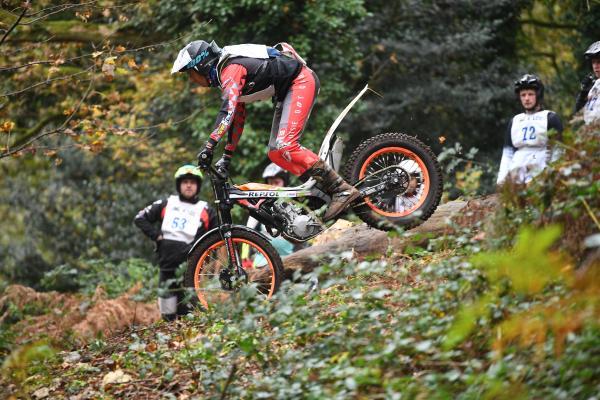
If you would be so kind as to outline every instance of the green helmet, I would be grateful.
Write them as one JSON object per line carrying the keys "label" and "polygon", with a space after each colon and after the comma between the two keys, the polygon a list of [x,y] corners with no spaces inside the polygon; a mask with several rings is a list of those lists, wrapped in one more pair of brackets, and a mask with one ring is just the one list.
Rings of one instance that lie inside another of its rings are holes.
{"label": "green helmet", "polygon": [[191,164],[187,164],[182,166],[176,171],[174,176],[176,180],[176,189],[179,194],[180,192],[180,184],[183,179],[188,178],[195,179],[198,184],[198,188],[202,182],[203,175],[201,171],[198,167]]}

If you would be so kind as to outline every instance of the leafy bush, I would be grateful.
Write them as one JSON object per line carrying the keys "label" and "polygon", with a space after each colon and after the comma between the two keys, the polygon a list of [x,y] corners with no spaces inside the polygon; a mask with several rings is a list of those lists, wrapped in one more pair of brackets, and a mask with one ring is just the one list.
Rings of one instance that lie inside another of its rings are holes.
{"label": "leafy bush", "polygon": [[495,238],[508,240],[497,242],[501,246],[509,245],[522,225],[530,225],[538,227],[553,223],[561,225],[564,230],[557,245],[574,258],[576,262],[581,262],[588,252],[585,243],[585,238],[600,230],[600,224],[597,217],[600,206],[600,182],[597,178],[599,171],[597,156],[600,152],[600,124],[582,127],[577,130],[567,130],[564,134],[564,143],[556,143],[563,151],[563,156],[540,174],[527,186],[508,183],[502,187],[500,192],[502,206],[493,222],[494,232],[491,232]]}
{"label": "leafy bush", "polygon": [[444,181],[444,191],[446,196],[450,199],[455,199],[460,196],[471,197],[477,195],[486,194],[492,191],[493,180],[495,179],[497,171],[496,165],[488,162],[484,162],[477,160],[478,149],[473,147],[469,149],[466,153],[460,143],[456,143],[452,146],[444,147],[438,156],[438,160],[442,166],[445,172]]}
{"label": "leafy bush", "polygon": [[155,297],[158,286],[158,268],[145,260],[132,258],[121,262],[115,263],[101,259],[91,260],[80,260],[74,265],[63,264],[45,274],[40,285],[47,290],[72,291],[76,290],[88,296],[92,296],[98,286],[102,287],[111,299],[125,292],[139,282],[143,283],[142,288],[138,295],[140,299],[150,299]]}

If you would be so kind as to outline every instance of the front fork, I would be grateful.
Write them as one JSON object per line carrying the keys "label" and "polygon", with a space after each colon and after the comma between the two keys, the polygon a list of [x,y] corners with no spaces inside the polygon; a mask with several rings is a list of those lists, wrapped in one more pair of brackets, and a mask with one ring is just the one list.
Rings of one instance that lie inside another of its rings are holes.
{"label": "front fork", "polygon": [[222,225],[219,230],[225,243],[227,253],[229,262],[227,268],[220,271],[219,278],[221,285],[224,290],[233,290],[244,284],[248,284],[248,275],[242,266],[242,263],[240,255],[235,246],[232,235],[231,225]]}
{"label": "front fork", "polygon": [[234,290],[243,284],[248,282],[248,276],[246,272],[242,267],[241,257],[235,247],[232,235],[232,221],[231,212],[232,204],[227,192],[228,186],[226,179],[211,167],[209,170],[211,173],[211,183],[215,194],[219,224],[219,232],[222,239],[224,240],[228,259],[228,266],[220,271],[219,278],[221,285],[224,290]]}

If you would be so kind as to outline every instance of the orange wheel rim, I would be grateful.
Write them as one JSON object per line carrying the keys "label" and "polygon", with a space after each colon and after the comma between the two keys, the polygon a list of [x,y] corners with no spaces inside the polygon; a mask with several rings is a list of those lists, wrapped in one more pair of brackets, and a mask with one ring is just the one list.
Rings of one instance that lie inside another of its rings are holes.
{"label": "orange wheel rim", "polygon": [[362,166],[359,175],[359,179],[363,179],[366,175],[367,168],[379,157],[389,154],[400,154],[406,157],[402,162],[407,161],[414,162],[420,170],[422,181],[418,191],[419,197],[412,205],[401,211],[391,212],[383,210],[376,205],[369,197],[365,198],[365,202],[375,213],[388,217],[401,217],[406,216],[416,211],[421,207],[428,195],[430,186],[430,180],[428,171],[422,159],[413,152],[405,148],[399,147],[387,147],[379,150],[370,155],[365,161]]}
{"label": "orange wheel rim", "polygon": [[[204,251],[196,264],[194,271],[194,288],[201,304],[206,308],[208,308],[208,302],[204,292],[200,287],[202,274],[206,259],[216,249],[226,244],[223,239],[222,241],[217,242]],[[234,247],[237,244],[247,244],[259,252],[266,261],[269,269],[271,273],[270,286],[267,298],[271,298],[274,292],[275,287],[275,270],[272,262],[264,250],[248,240],[241,238],[233,238]],[[224,294],[230,291],[222,290]],[[219,269],[214,275],[218,276]]]}

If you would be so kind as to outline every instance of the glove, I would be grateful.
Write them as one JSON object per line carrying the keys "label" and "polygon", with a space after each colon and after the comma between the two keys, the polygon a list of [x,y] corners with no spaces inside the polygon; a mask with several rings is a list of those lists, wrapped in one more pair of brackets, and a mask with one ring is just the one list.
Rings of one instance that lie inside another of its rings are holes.
{"label": "glove", "polygon": [[197,157],[198,157],[198,166],[202,168],[208,168],[210,165],[212,161],[213,155],[213,151],[212,146],[211,146],[207,143],[204,148],[205,149],[201,150]]}
{"label": "glove", "polygon": [[590,74],[586,76],[581,80],[581,91],[589,92],[595,81],[595,77],[591,74]]}
{"label": "glove", "polygon": [[226,155],[223,155],[215,165],[216,168],[220,175],[225,176],[229,175],[228,174],[228,170],[231,162],[231,157]]}

